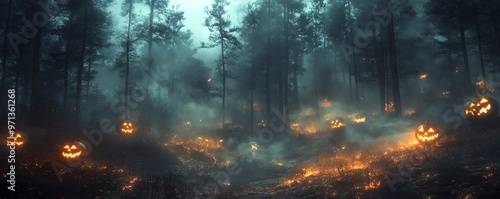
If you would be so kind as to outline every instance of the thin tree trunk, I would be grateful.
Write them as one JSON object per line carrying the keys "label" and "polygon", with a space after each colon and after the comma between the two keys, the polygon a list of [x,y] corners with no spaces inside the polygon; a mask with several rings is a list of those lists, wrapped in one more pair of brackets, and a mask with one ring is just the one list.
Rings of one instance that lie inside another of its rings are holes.
{"label": "thin tree trunk", "polygon": [[[25,100],[23,99],[25,98],[20,96],[26,96],[26,89],[27,91],[26,86],[24,89],[23,87],[23,92],[20,92],[19,87],[19,81],[22,68],[22,63],[24,52],[23,50],[20,50],[19,53],[17,66],[15,80],[15,84],[14,89],[19,93],[17,94],[22,93],[25,95],[20,95],[18,101],[17,99],[18,108],[19,106],[20,110],[23,110],[24,106],[22,106],[21,100]],[[25,102],[24,104],[26,104]]]}
{"label": "thin tree trunk", "polygon": [[250,120],[251,132],[255,131],[254,130],[254,90],[254,80],[255,58],[255,52],[254,45],[252,45],[251,48],[251,60],[250,79]]}
{"label": "thin tree trunk", "polygon": [[463,55],[464,63],[465,84],[466,93],[472,92],[471,85],[471,77],[469,63],[467,51],[467,48],[465,34],[465,23],[463,17],[463,13],[462,2],[458,0],[459,19],[460,27],[461,47]]}
{"label": "thin tree trunk", "polygon": [[397,60],[396,49],[395,33],[394,28],[394,16],[392,16],[393,21],[392,19],[390,22],[388,27],[389,45],[390,59],[392,83],[394,105],[395,115],[397,117],[401,117],[402,115],[401,102],[400,94],[399,77]]}
{"label": "thin tree trunk", "polygon": [[450,67],[449,72],[450,78],[449,87],[451,92],[454,93],[455,93],[455,86],[454,88],[455,83],[453,82],[455,82],[454,78],[455,68],[453,64],[452,53],[453,53],[451,37],[451,34],[449,34],[448,37],[448,42],[447,40],[448,48],[448,62]]}
{"label": "thin tree trunk", "polygon": [[30,105],[31,120],[33,122],[37,120],[38,105],[37,101],[38,93],[38,83],[40,68],[41,51],[42,45],[43,30],[39,28],[39,30],[35,37],[34,44],[33,56],[32,71],[32,79]]}
{"label": "thin tree trunk", "polygon": [[[290,19],[289,7],[288,3],[285,3],[285,32],[284,36],[285,50],[284,81],[284,99],[283,114],[285,117],[285,119],[288,119],[288,113],[289,93],[289,57],[290,53],[289,32],[289,17]],[[287,124],[286,127],[288,127]]]}
{"label": "thin tree trunk", "polygon": [[298,110],[300,110],[299,96],[298,83],[298,68],[299,67],[295,66],[293,68],[293,78],[292,82],[293,86],[293,99],[294,103],[293,104],[293,108],[291,112],[295,112]]}
{"label": "thin tree trunk", "polygon": [[313,51],[313,65],[314,73],[313,73],[315,77],[314,78],[314,106],[316,114],[319,118],[320,113],[319,112],[319,96],[318,85],[319,73],[317,61],[317,50],[316,47]]}
{"label": "thin tree trunk", "polygon": [[[64,84],[63,97],[63,118],[69,118],[67,114],[68,114],[68,108],[67,110],[68,104],[68,94],[69,70],[70,58],[71,54],[70,50],[71,42],[72,39],[71,38],[72,35],[68,34],[68,36],[65,49],[65,57],[64,76],[64,81],[63,86]],[[73,21],[73,15],[71,12],[69,20],[69,26],[71,26]]]}
{"label": "thin tree trunk", "polygon": [[266,31],[267,36],[266,65],[265,84],[266,84],[265,88],[266,102],[266,118],[267,122],[269,122],[271,113],[271,106],[270,87],[270,33],[271,35],[270,30],[271,27],[270,22],[271,18],[270,14],[271,0],[268,0],[267,4],[267,33]]}
{"label": "thin tree trunk", "polygon": [[88,59],[87,76],[88,76],[86,84],[86,102],[88,103],[90,99],[90,94],[91,80],[90,75],[91,77],[92,67],[92,56],[93,46],[90,46],[89,51]]}
{"label": "thin tree trunk", "polygon": [[78,70],[77,75],[76,99],[76,106],[75,110],[76,110],[75,122],[78,124],[80,123],[81,115],[81,103],[82,83],[83,72],[85,61],[85,55],[87,44],[88,19],[88,7],[89,3],[86,3],[85,8],[85,14],[83,30],[83,34],[82,45],[80,51],[80,57]]}
{"label": "thin tree trunk", "polygon": [[386,73],[383,61],[382,60],[378,46],[378,41],[376,35],[374,38],[374,53],[376,58],[377,72],[378,76],[379,96],[379,102],[381,113],[385,112],[386,95],[385,80],[386,78],[385,73]]}
{"label": "thin tree trunk", "polygon": [[129,0],[128,17],[127,37],[126,46],[126,62],[125,81],[125,98],[124,102],[126,107],[127,107],[126,115],[126,119],[128,119],[128,96],[129,82],[130,62],[130,54],[131,38],[130,40],[131,30],[132,17],[133,1],[131,0]]}
{"label": "thin tree trunk", "polygon": [[500,52],[500,35],[497,24],[496,19],[492,14],[490,17],[490,20],[494,29],[495,37],[497,41],[498,48],[498,52]]}
{"label": "thin tree trunk", "polygon": [[[2,104],[6,104],[5,101],[6,97],[5,93],[6,85],[7,61],[8,47],[7,41],[8,43],[8,35],[10,31],[11,25],[10,21],[11,15],[12,0],[9,0],[8,7],[6,22],[5,27],[6,25],[4,36],[3,46],[2,67],[2,78],[0,92],[2,92],[0,99],[1,99]],[[2,113],[6,110],[5,106],[1,107]]]}
{"label": "thin tree trunk", "polygon": [[484,64],[482,48],[482,44],[480,28],[480,24],[479,24],[477,8],[476,8],[474,17],[476,33],[477,35],[477,41],[479,52],[481,68],[481,72],[485,85],[486,83],[486,73]]}
{"label": "thin tree trunk", "polygon": [[154,7],[156,0],[150,0],[150,12],[149,21],[148,40],[148,67],[151,69],[153,66],[152,50],[153,44],[153,29],[154,11]]}
{"label": "thin tree trunk", "polygon": [[[225,116],[226,90],[226,76],[225,59],[225,55],[224,50],[225,52],[223,29],[222,31],[222,26],[218,26],[220,27],[221,45],[221,54],[222,72],[222,81],[223,86],[222,97],[222,125],[226,124],[225,123]],[[222,17],[220,17],[220,21],[222,21]]]}
{"label": "thin tree trunk", "polygon": [[[359,109],[359,86],[358,81],[359,83],[358,76],[358,70],[356,58],[356,54],[354,53],[352,54],[353,64],[353,68],[354,82],[354,86],[355,104],[357,109]],[[352,40],[352,44],[354,47],[354,40]],[[354,34],[353,37],[354,39]]]}

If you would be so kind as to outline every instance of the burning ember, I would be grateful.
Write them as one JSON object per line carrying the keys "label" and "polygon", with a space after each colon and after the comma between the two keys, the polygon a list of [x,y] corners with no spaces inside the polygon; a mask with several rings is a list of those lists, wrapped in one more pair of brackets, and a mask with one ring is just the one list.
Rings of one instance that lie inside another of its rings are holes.
{"label": "burning ember", "polygon": [[253,142],[251,142],[251,150],[258,150],[259,149],[259,145],[257,143]]}
{"label": "burning ember", "polygon": [[420,75],[419,79],[426,79],[428,75],[425,73],[421,75]]}
{"label": "burning ember", "polygon": [[307,133],[312,134],[317,133],[317,129],[315,127],[309,126],[311,127],[306,127],[305,130]]}
{"label": "burning ember", "polygon": [[303,129],[304,128],[302,128],[300,123],[292,123],[290,127],[293,131],[299,134],[307,133],[308,134],[313,134],[317,133],[317,129],[313,126],[308,126]]}
{"label": "burning ember", "polygon": [[300,130],[300,124],[298,123],[292,123],[291,125],[291,129],[294,131],[299,132]]}
{"label": "burning ember", "polygon": [[258,125],[259,127],[264,128],[266,127],[266,120],[261,120]]}
{"label": "burning ember", "polygon": [[394,103],[392,102],[386,102],[385,107],[385,111],[388,112],[393,112],[395,111],[394,107]]}
{"label": "burning ember", "polygon": [[328,99],[325,98],[322,102],[321,106],[324,108],[327,108],[331,106],[331,104],[328,100]]}
{"label": "burning ember", "polygon": [[443,91],[442,94],[443,96],[448,97],[450,94],[450,92],[448,91]]}
{"label": "burning ember", "polygon": [[416,109],[411,108],[406,110],[405,111],[405,116],[409,117],[413,116],[416,112]]}

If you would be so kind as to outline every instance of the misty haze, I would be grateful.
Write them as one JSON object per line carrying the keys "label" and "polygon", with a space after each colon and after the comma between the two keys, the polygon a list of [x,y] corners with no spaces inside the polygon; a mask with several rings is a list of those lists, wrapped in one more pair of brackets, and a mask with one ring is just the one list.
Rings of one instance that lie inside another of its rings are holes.
{"label": "misty haze", "polygon": [[500,84],[500,1],[428,0],[205,0],[1,0],[0,4],[1,130],[7,144],[1,148],[2,198],[351,198],[500,198],[500,120],[499,116]]}

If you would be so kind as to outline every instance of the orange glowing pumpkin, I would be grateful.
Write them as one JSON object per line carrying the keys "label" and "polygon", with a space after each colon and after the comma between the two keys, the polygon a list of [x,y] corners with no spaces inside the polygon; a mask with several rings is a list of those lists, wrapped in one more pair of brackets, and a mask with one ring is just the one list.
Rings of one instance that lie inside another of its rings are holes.
{"label": "orange glowing pumpkin", "polygon": [[127,134],[132,134],[134,132],[134,128],[132,122],[128,120],[125,120],[122,124],[121,129],[120,129],[122,133]]}
{"label": "orange glowing pumpkin", "polygon": [[7,144],[11,144],[13,143],[17,146],[15,147],[20,147],[24,146],[25,142],[25,136],[20,132],[16,132],[16,133],[13,140],[7,140]]}
{"label": "orange glowing pumpkin", "polygon": [[80,156],[87,151],[86,147],[83,143],[79,142],[73,142],[64,144],[62,150],[62,155],[64,158],[73,159],[80,157]]}
{"label": "orange glowing pumpkin", "polygon": [[337,117],[331,121],[330,128],[334,129],[338,129],[344,127],[345,127],[346,123],[344,119],[339,117]]}
{"label": "orange glowing pumpkin", "polygon": [[465,116],[467,120],[473,122],[488,121],[496,117],[499,111],[498,103],[493,99],[488,97],[480,97],[475,99],[474,99],[467,102],[464,111]]}
{"label": "orange glowing pumpkin", "polygon": [[416,138],[419,143],[424,144],[430,144],[435,142],[439,139],[440,135],[440,130],[435,125],[429,124],[429,121],[427,121],[426,124],[420,125],[415,133]]}

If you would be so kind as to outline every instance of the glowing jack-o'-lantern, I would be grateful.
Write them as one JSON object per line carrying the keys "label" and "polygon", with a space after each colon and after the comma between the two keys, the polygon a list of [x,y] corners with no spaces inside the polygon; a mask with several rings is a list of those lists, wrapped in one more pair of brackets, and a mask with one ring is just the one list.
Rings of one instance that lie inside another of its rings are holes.
{"label": "glowing jack-o'-lantern", "polygon": [[333,129],[337,129],[340,128],[345,127],[346,124],[344,119],[339,117],[336,118],[331,121],[330,127]]}
{"label": "glowing jack-o'-lantern", "polygon": [[415,133],[416,138],[419,143],[424,144],[428,144],[436,142],[439,139],[440,135],[440,131],[435,125],[429,124],[429,121],[427,121],[426,124],[420,125]]}
{"label": "glowing jack-o'-lantern", "polygon": [[82,154],[86,152],[86,147],[83,143],[79,142],[71,142],[73,143],[68,143],[64,144],[62,151],[62,155],[64,158],[73,159],[80,157]]}
{"label": "glowing jack-o'-lantern", "polygon": [[362,115],[357,115],[353,118],[353,122],[356,123],[365,123],[366,121],[366,116]]}
{"label": "glowing jack-o'-lantern", "polygon": [[122,123],[121,132],[125,134],[132,134],[134,130],[132,122],[128,120],[127,120]]}
{"label": "glowing jack-o'-lantern", "polygon": [[294,131],[298,132],[299,130],[300,132],[301,128],[299,123],[292,123],[290,128]]}
{"label": "glowing jack-o'-lantern", "polygon": [[467,120],[472,121],[481,121],[490,120],[494,118],[498,114],[499,110],[498,104],[494,99],[487,97],[481,97],[476,99],[468,101],[464,110],[464,113]]}
{"label": "glowing jack-o'-lantern", "polygon": [[260,128],[264,128],[268,125],[267,124],[266,120],[261,120],[258,125]]}
{"label": "glowing jack-o'-lantern", "polygon": [[7,140],[7,144],[12,144],[12,143],[16,145],[16,147],[22,147],[25,143],[25,136],[23,136],[23,134],[19,132],[16,132],[16,133],[13,139]]}

